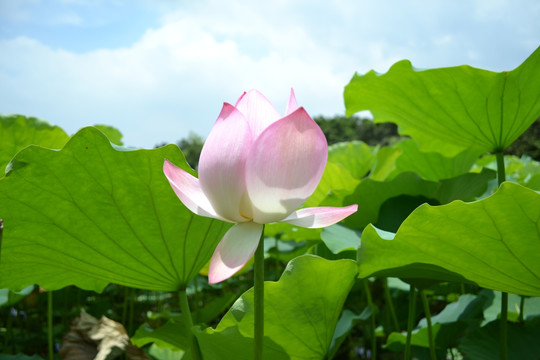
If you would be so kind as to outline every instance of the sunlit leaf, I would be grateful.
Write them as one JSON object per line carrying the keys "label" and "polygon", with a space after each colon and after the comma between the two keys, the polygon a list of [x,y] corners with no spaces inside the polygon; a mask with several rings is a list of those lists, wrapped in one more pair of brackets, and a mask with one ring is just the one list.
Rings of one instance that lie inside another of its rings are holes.
{"label": "sunlit leaf", "polygon": [[442,206],[423,205],[412,213],[403,223],[396,234],[380,231],[369,225],[362,234],[361,246],[358,252],[359,277],[378,276],[391,276],[408,278],[425,278],[452,281],[466,280],[491,289],[519,294],[536,296],[540,295],[540,263],[537,256],[540,252],[540,194],[519,185],[511,183],[503,183],[502,187],[492,196],[472,203],[465,203],[458,201]]}
{"label": "sunlit leaf", "polygon": [[[439,204],[444,204],[457,199],[466,200],[471,200],[485,192],[488,181],[495,177],[495,172],[487,170],[479,174],[466,174],[450,179],[446,179],[439,182],[426,181],[413,173],[401,173],[392,180],[380,182],[367,179],[360,183],[351,195],[345,197],[344,202],[351,204],[359,204],[358,211],[347,218],[344,222],[349,227],[362,230],[369,223],[376,224],[380,217],[380,211],[384,204],[392,199],[401,204],[393,203],[389,208],[394,213],[398,210],[398,206],[403,206],[405,218],[415,208],[430,199]],[[403,220],[399,219],[398,225]]]}
{"label": "sunlit leaf", "polygon": [[540,115],[540,47],[514,71],[497,73],[464,65],[455,67],[424,70],[415,70],[407,59],[393,65],[385,75],[371,71],[363,75],[355,74],[345,89],[344,95],[347,116],[362,110],[370,110],[373,114],[376,122],[393,122],[399,125],[401,133],[412,136],[419,142],[423,151],[437,151],[451,157],[466,148],[474,148],[483,152],[495,152],[506,148],[524,132]]}
{"label": "sunlit leaf", "polygon": [[361,179],[368,173],[375,164],[376,158],[374,154],[376,150],[365,143],[360,141],[353,141],[349,142],[344,142],[331,145],[329,149],[328,161],[342,166],[348,170],[356,179]]}
{"label": "sunlit leaf", "polygon": [[[322,359],[327,355],[343,303],[354,281],[356,273],[356,262],[349,260],[331,261],[309,255],[305,255],[292,260],[278,282],[265,282],[264,314],[265,318],[265,359]],[[226,359],[230,353],[221,353],[217,350],[213,339],[229,343],[231,347],[238,348],[235,359],[253,359],[253,288],[242,295],[235,303],[218,325],[215,331],[207,330],[207,332],[198,336],[204,358],[207,359],[205,351],[213,352],[211,359]],[[244,348],[236,345],[243,344]]]}
{"label": "sunlit leaf", "polygon": [[101,291],[109,282],[143,289],[171,291],[184,287],[207,261],[227,228],[227,224],[194,215],[181,204],[162,173],[164,157],[190,171],[179,149],[174,145],[152,150],[120,151],[113,148],[105,136],[95,128],[85,128],[72,137],[61,151],[54,151],[35,146],[29,147],[19,153],[11,163],[11,170],[0,182],[0,218],[4,219],[4,234],[0,262],[0,287],[17,290],[36,283],[49,290],[56,289],[73,284],[81,288]]}
{"label": "sunlit leaf", "polygon": [[349,170],[342,165],[336,163],[328,162],[320,182],[313,194],[309,197],[305,203],[305,207],[326,206],[341,206],[342,197],[340,196],[336,198],[335,196],[340,190],[344,190],[349,193],[357,186],[360,181],[351,174]]}
{"label": "sunlit leaf", "polygon": [[423,179],[431,181],[437,181],[443,179],[449,179],[467,173],[471,168],[480,154],[476,151],[466,150],[453,157],[446,157],[439,153],[435,152],[421,152],[418,148],[416,143],[412,140],[408,139],[394,145],[395,148],[401,150],[401,155],[397,158],[395,163],[396,169],[393,174],[404,172],[413,172],[419,175]]}
{"label": "sunlit leaf", "polygon": [[360,244],[360,232],[349,228],[340,224],[337,224],[324,228],[321,234],[321,239],[331,252],[335,254],[339,254],[340,252],[353,250],[356,251]]}
{"label": "sunlit leaf", "polygon": [[394,173],[396,169],[396,160],[402,155],[402,150],[395,147],[383,147],[377,152],[376,161],[373,171],[370,173],[369,178],[374,181],[384,181],[388,179],[392,173]]}
{"label": "sunlit leaf", "polygon": [[104,133],[111,143],[121,146],[123,145],[122,139],[123,135],[122,134],[118,129],[108,125],[94,125],[94,127]]}
{"label": "sunlit leaf", "polygon": [[27,146],[32,144],[55,149],[61,149],[70,138],[61,128],[51,125],[44,121],[33,117],[26,117],[22,115],[0,115],[0,175],[1,177],[7,164],[16,153]]}

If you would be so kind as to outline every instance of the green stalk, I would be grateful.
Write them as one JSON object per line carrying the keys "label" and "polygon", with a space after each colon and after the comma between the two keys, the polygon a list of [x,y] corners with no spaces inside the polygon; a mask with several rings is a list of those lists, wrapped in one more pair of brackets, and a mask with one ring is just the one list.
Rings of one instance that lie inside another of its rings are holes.
{"label": "green stalk", "polygon": [[383,282],[385,301],[387,305],[390,312],[392,323],[396,332],[400,332],[399,324],[391,296],[388,286],[388,280],[386,277]]}
{"label": "green stalk", "polygon": [[407,332],[406,343],[404,357],[405,360],[411,360],[411,344],[412,332],[414,324],[415,315],[416,301],[416,290],[414,286],[410,285],[409,296],[409,304],[408,315]]}
{"label": "green stalk", "polygon": [[263,356],[264,328],[264,224],[258,246],[255,253],[254,262],[254,337],[254,360],[262,360]]}
{"label": "green stalk", "polygon": [[522,295],[520,301],[520,308],[518,320],[521,324],[522,323],[524,322],[524,310],[525,300],[525,296]]}
{"label": "green stalk", "polygon": [[[508,360],[508,350],[507,335],[508,331],[507,327],[508,319],[508,293],[502,291],[501,296],[501,307],[500,330],[500,360]],[[497,152],[496,153],[498,181],[499,188],[506,179],[505,175],[505,171],[504,156],[502,150]]]}
{"label": "green stalk", "polygon": [[[8,313],[6,331],[6,335],[4,339],[4,351],[7,351],[8,347],[8,345],[13,337],[13,317],[11,311],[12,307]],[[13,350],[13,346],[9,353],[13,355],[14,348]]]}
{"label": "green stalk", "polygon": [[431,316],[429,305],[426,295],[424,290],[420,290],[421,297],[426,318],[427,322],[428,335],[430,355],[431,360],[437,360],[433,335]]}
{"label": "green stalk", "polygon": [[134,313],[135,293],[135,289],[130,287],[129,292],[129,310],[128,329],[128,334],[133,334],[133,327]]}
{"label": "green stalk", "polygon": [[201,360],[202,358],[198,344],[192,330],[193,328],[193,322],[188,300],[186,289],[179,290],[179,295],[180,305],[181,311],[185,319],[186,326],[186,330],[188,334],[188,339],[191,345],[192,355],[193,360]]}
{"label": "green stalk", "polygon": [[363,282],[364,287],[368,304],[371,310],[371,348],[372,352],[371,357],[372,359],[376,359],[377,345],[375,330],[376,329],[375,308],[372,299],[371,291],[367,279],[364,279]]}
{"label": "green stalk", "polygon": [[[198,286],[198,275],[196,275],[193,280],[194,290],[194,306],[196,309],[199,308],[201,302],[200,301],[200,296]],[[196,323],[199,323],[199,319],[198,317],[194,319]]]}
{"label": "green stalk", "polygon": [[48,291],[47,294],[47,313],[48,335],[48,356],[49,360],[53,360],[53,349],[54,345],[53,340],[53,300],[52,291]]}
{"label": "green stalk", "polygon": [[127,321],[127,315],[129,292],[129,288],[124,286],[124,299],[122,311],[121,322],[124,326],[127,326],[126,319]]}
{"label": "green stalk", "polygon": [[508,314],[508,293],[502,291],[501,296],[501,302],[500,337],[500,342],[501,340],[500,349],[501,353],[500,356],[501,360],[507,360],[508,358],[507,330]]}

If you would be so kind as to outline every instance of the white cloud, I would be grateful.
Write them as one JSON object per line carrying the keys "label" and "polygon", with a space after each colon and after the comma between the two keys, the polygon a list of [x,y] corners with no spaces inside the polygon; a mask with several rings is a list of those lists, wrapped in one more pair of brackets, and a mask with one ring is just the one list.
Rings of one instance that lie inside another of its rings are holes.
{"label": "white cloud", "polygon": [[[396,61],[409,57],[418,68],[456,65],[473,60],[476,67],[495,56],[484,48],[485,38],[472,31],[475,19],[464,17],[463,11],[449,5],[444,7],[426,6],[424,2],[401,3],[341,2],[314,1],[309,3],[284,1],[268,2],[226,1],[209,0],[184,4],[179,8],[166,1],[159,4],[168,11],[161,25],[145,31],[137,42],[115,49],[96,49],[80,53],[52,48],[28,37],[19,37],[0,41],[0,53],[8,55],[0,57],[0,113],[15,112],[43,118],[72,132],[85,125],[104,123],[116,126],[123,132],[128,145],[150,147],[163,141],[174,142],[194,131],[206,137],[224,101],[234,102],[244,89],[258,88],[283,112],[290,87],[295,89],[299,102],[313,115],[343,113],[342,89],[356,71],[362,73],[372,69],[384,72]],[[514,55],[512,68],[526,57]],[[457,14],[462,14],[461,23],[455,24]]]}
{"label": "white cloud", "polygon": [[151,146],[161,141],[176,141],[193,130],[205,136],[216,118],[223,101],[234,102],[242,91],[254,87],[266,94],[283,112],[290,87],[295,87],[299,99],[313,114],[342,112],[341,91],[350,74],[333,70],[335,63],[300,29],[281,30],[305,44],[304,51],[294,48],[293,42],[287,38],[280,42],[278,33],[261,34],[260,41],[269,44],[263,48],[264,55],[253,56],[241,50],[241,45],[231,37],[213,33],[196,19],[185,18],[167,22],[162,28],[148,30],[138,42],[129,48],[110,50],[97,50],[82,54],[52,49],[31,39],[22,37],[0,42],[0,50],[11,55],[0,61],[0,75],[4,84],[0,90],[5,101],[2,111],[7,107],[11,111],[29,113],[57,123],[73,133],[83,122],[89,125],[98,122],[112,123],[120,128],[131,145]]}

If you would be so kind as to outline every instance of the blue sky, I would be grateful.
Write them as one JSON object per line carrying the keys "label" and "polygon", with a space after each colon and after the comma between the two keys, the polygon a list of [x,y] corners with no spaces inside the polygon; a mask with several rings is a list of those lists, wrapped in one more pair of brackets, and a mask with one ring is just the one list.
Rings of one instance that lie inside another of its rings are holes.
{"label": "blue sky", "polygon": [[279,0],[275,1],[207,0],[192,1],[144,0],[0,0],[0,114],[18,113],[41,118],[72,133],[87,125],[108,124],[121,129],[126,145],[137,147],[152,147],[158,143],[178,141],[193,131],[206,138],[224,101],[234,103],[244,90],[256,88],[268,97],[280,111],[284,111],[290,88],[294,88],[299,102],[312,116],[344,114],[343,89],[355,72],[364,73],[372,69],[383,73],[396,61],[409,58],[417,69],[467,64],[495,71],[510,70],[517,66],[540,45],[540,2],[536,0],[509,0],[453,1]]}

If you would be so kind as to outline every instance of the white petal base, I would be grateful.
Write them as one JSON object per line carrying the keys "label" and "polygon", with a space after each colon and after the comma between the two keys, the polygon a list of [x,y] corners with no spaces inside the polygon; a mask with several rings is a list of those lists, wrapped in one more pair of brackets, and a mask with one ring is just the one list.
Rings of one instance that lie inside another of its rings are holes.
{"label": "white petal base", "polygon": [[218,245],[212,257],[209,269],[209,283],[214,284],[227,279],[233,275],[245,265],[254,254],[260,240],[264,225],[251,222],[246,222],[237,224],[230,228]]}

